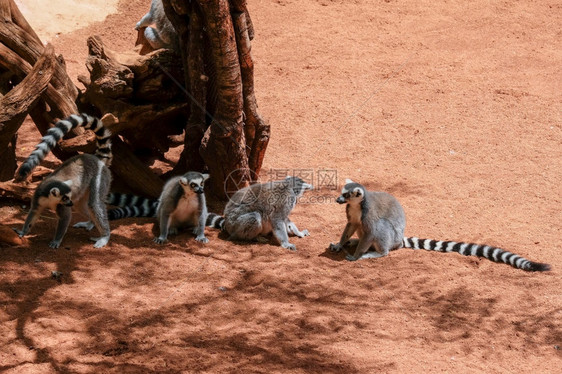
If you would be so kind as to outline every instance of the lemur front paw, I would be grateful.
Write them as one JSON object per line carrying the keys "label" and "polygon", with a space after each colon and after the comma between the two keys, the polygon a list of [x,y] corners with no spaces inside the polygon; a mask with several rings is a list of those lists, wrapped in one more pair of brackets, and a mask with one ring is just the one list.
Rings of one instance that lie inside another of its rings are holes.
{"label": "lemur front paw", "polygon": [[281,245],[282,247],[291,251],[296,251],[296,246],[294,244],[288,243],[282,243]]}
{"label": "lemur front paw", "polygon": [[329,247],[330,251],[335,252],[340,252],[343,248],[343,246],[339,243],[330,243]]}
{"label": "lemur front paw", "polygon": [[346,260],[351,261],[355,261],[358,259],[356,258],[352,255],[351,254],[347,254],[345,258]]}
{"label": "lemur front paw", "polygon": [[200,236],[202,237],[197,237],[194,239],[198,242],[205,244],[209,242],[209,240],[204,236]]}
{"label": "lemur front paw", "polygon": [[156,238],[154,238],[153,241],[154,242],[158,244],[164,244],[167,240],[166,238],[158,237]]}
{"label": "lemur front paw", "polygon": [[22,231],[24,230],[20,230],[16,228],[13,228],[13,230],[17,233],[20,238],[21,238],[26,234]]}
{"label": "lemur front paw", "polygon": [[53,240],[47,245],[51,248],[55,249],[59,248],[60,245],[62,240]]}
{"label": "lemur front paw", "polygon": [[104,236],[102,237],[94,237],[90,238],[90,240],[95,241],[94,248],[99,248],[103,247],[107,244],[109,240],[109,236]]}

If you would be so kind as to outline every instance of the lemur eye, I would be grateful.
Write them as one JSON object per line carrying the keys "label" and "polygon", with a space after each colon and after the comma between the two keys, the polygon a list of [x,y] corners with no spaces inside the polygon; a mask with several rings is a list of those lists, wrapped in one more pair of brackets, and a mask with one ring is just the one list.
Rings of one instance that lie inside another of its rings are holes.
{"label": "lemur eye", "polygon": [[194,183],[192,183],[190,184],[191,188],[195,188],[197,185]]}
{"label": "lemur eye", "polygon": [[344,198],[346,198],[346,199],[350,197],[350,193],[348,192],[347,192],[343,194]]}

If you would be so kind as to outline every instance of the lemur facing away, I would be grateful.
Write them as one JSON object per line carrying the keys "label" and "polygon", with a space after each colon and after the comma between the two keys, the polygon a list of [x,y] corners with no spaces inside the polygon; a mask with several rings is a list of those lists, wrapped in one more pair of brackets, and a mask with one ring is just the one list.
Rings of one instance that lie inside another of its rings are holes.
{"label": "lemur facing away", "polygon": [[289,220],[288,216],[294,207],[299,197],[307,190],[311,190],[313,186],[296,177],[288,177],[283,180],[248,186],[238,191],[231,197],[224,210],[224,217],[211,213],[207,217],[207,225],[224,230],[229,234],[231,240],[254,240],[261,236],[272,233],[280,243],[282,247],[291,250],[296,250],[295,245],[289,242],[288,234],[292,234],[301,238],[309,235],[307,230],[299,231],[295,224]]}
{"label": "lemur facing away", "polygon": [[[456,252],[462,255],[483,257],[495,262],[505,263],[517,268],[528,271],[549,271],[551,265],[533,262],[513,253],[492,246],[460,242],[446,241],[440,241],[403,236],[406,222],[404,210],[398,201],[391,195],[385,192],[374,192],[366,190],[364,186],[347,179],[341,194],[336,201],[340,204],[347,203],[346,210],[348,222],[343,232],[339,243],[330,243],[330,250],[337,252],[341,251],[345,246],[350,246],[356,242],[357,246],[354,255],[348,254],[345,258],[350,261],[361,259],[382,257],[388,255],[389,251],[401,248],[423,249],[444,252]],[[358,233],[358,240],[349,241],[354,232]]]}
{"label": "lemur facing away", "polygon": [[52,248],[58,248],[66,232],[72,216],[72,206],[77,207],[80,212],[89,217],[91,221],[78,223],[73,226],[90,230],[95,226],[102,236],[98,238],[92,238],[95,242],[94,247],[98,248],[106,245],[110,237],[110,229],[107,216],[105,201],[111,182],[111,174],[108,168],[112,159],[110,132],[105,128],[100,120],[85,114],[72,115],[66,119],[57,122],[54,127],[50,128],[30,156],[25,160],[16,173],[15,181],[24,181],[32,171],[45,157],[61,138],[71,130],[79,126],[93,130],[97,140],[97,147],[95,155],[83,154],[72,157],[66,161],[42,181],[37,188],[32,199],[30,211],[22,229],[15,231],[22,237],[27,234],[43,210],[49,208],[57,212],[58,222],[55,237],[48,245]]}
{"label": "lemur facing away", "polygon": [[182,176],[176,176],[167,181],[158,200],[154,200],[131,195],[112,193],[108,199],[108,204],[121,207],[109,210],[108,215],[110,220],[132,217],[157,217],[159,223],[160,235],[153,240],[160,245],[165,242],[169,234],[176,234],[180,228],[192,227],[197,241],[204,243],[209,242],[204,234],[207,211],[204,189],[204,183],[210,175],[196,172],[188,172]]}
{"label": "lemur facing away", "polygon": [[[142,17],[140,21],[136,24],[135,29],[138,30],[145,26],[144,35],[151,46],[155,49],[166,48],[176,50],[178,45],[178,36],[173,26],[167,17],[161,0],[152,0],[150,11]],[[156,27],[149,27],[152,25]]]}

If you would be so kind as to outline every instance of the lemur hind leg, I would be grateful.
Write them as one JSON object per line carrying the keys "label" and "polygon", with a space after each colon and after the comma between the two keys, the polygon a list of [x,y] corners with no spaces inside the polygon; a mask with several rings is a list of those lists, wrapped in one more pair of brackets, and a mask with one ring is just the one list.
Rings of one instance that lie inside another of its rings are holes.
{"label": "lemur hind leg", "polygon": [[228,222],[227,231],[230,235],[230,240],[253,240],[258,238],[261,233],[263,228],[261,215],[257,212],[252,212],[250,213],[242,214],[233,221],[232,222]]}

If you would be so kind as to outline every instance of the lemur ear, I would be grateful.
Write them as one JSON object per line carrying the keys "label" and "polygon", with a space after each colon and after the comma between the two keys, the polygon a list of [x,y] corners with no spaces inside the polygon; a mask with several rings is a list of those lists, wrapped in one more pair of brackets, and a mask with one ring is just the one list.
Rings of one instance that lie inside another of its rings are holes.
{"label": "lemur ear", "polygon": [[360,197],[358,196],[363,196],[363,191],[360,187],[356,187],[356,189],[355,187],[353,191],[355,195],[355,196]]}
{"label": "lemur ear", "polygon": [[50,194],[55,197],[59,197],[60,195],[60,190],[58,188],[54,187],[50,190]]}
{"label": "lemur ear", "polygon": [[345,183],[347,184],[354,183],[351,179],[345,179]]}
{"label": "lemur ear", "polygon": [[182,185],[186,186],[188,185],[188,181],[187,178],[183,177],[182,177],[179,179],[179,183]]}
{"label": "lemur ear", "polygon": [[207,180],[208,179],[210,175],[208,174],[202,174],[203,178],[203,182]]}
{"label": "lemur ear", "polygon": [[64,181],[64,182],[67,186],[72,187],[73,183],[73,181],[71,180],[66,180],[68,181]]}

